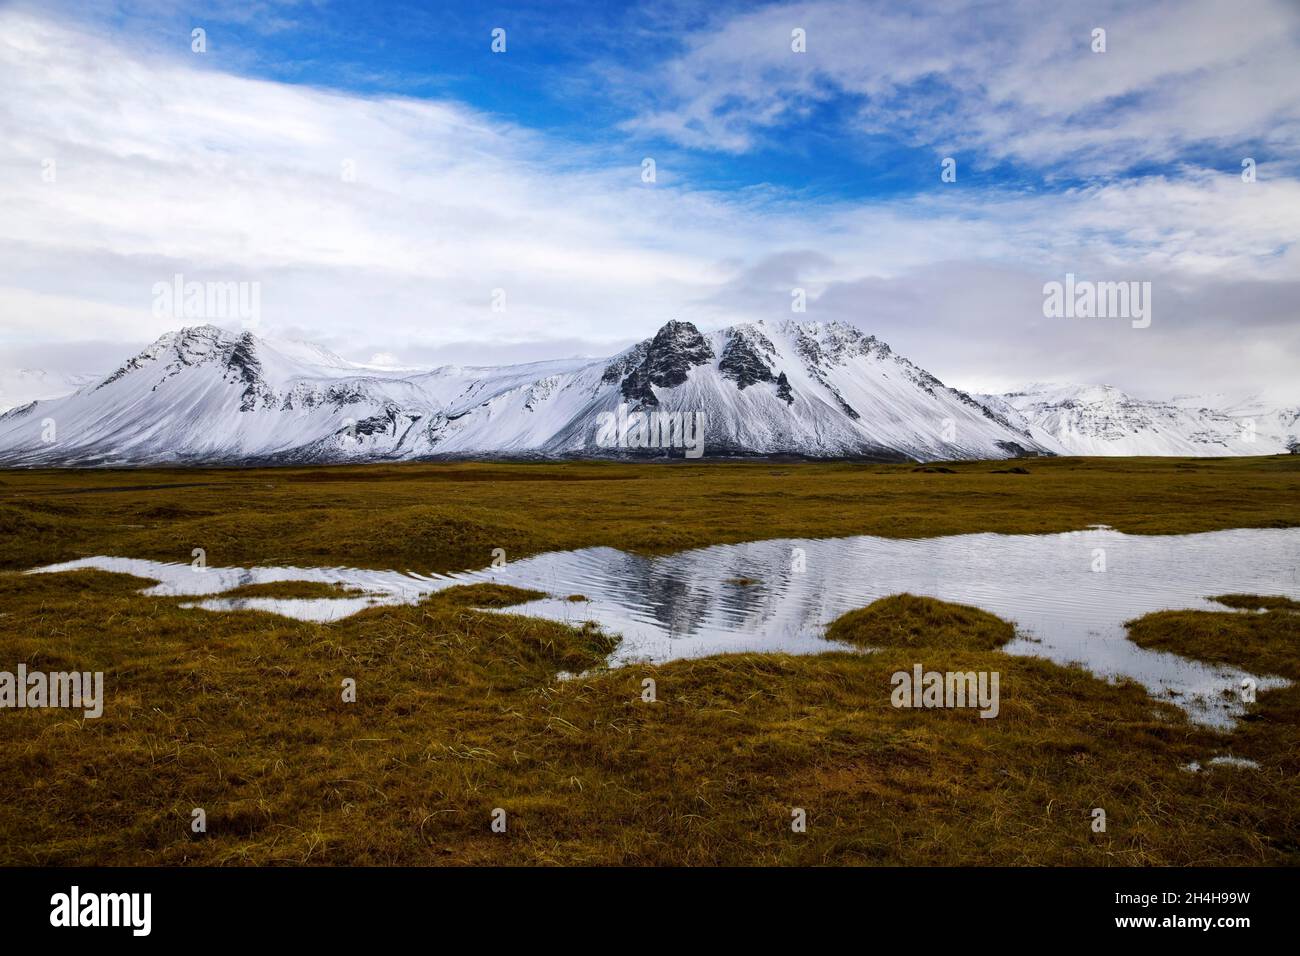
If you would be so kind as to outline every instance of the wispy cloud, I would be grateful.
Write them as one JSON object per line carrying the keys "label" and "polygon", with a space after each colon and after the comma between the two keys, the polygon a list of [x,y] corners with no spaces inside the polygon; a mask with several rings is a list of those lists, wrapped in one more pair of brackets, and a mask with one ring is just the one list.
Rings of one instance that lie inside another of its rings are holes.
{"label": "wispy cloud", "polygon": [[[359,359],[386,352],[398,361],[514,359],[601,352],[645,336],[670,317],[706,325],[789,317],[792,285],[808,289],[809,317],[853,320],[948,379],[1105,376],[1119,386],[1188,391],[1232,376],[1284,387],[1300,353],[1295,324],[1278,323],[1286,293],[1299,278],[1300,184],[1264,153],[1256,182],[1188,160],[1159,174],[1107,179],[1051,191],[945,185],[890,200],[810,200],[797,191],[763,185],[723,192],[698,188],[684,169],[663,158],[653,185],[641,181],[641,148],[576,143],[448,101],[358,95],[225,73],[198,55],[140,50],[128,35],[83,32],[73,25],[10,9],[0,17],[0,207],[0,304],[6,345],[13,348],[109,339],[135,345],[177,323],[151,314],[152,286],[173,276],[261,282],[264,331],[312,338]],[[742,148],[796,94],[755,88],[756,111],[733,110],[724,92],[727,70],[701,51],[725,38],[753,41],[778,10],[734,17],[672,69],[671,89]],[[1113,327],[1046,322],[1041,315],[1041,284],[1065,272],[1157,281],[1155,324],[1145,337]],[[924,57],[927,20],[881,24],[881,37],[857,54],[861,62],[906,38],[914,84],[956,58],[958,70],[981,70],[974,51]],[[989,77],[988,100],[1055,116],[1057,94],[1033,93],[1022,65]],[[1192,142],[1219,119],[1197,115],[1182,128],[1169,118],[1165,143]],[[835,24],[808,19],[810,58]],[[907,84],[894,79],[854,81],[888,97]],[[685,94],[712,77],[722,94],[695,101]],[[991,23],[965,38],[972,47],[998,42]],[[807,75],[809,97],[829,82],[823,65]],[[1036,129],[1008,123],[1026,153]],[[505,312],[491,310],[495,289],[505,290]],[[744,62],[744,45],[718,52]],[[49,159],[57,172],[52,183],[41,176]]]}
{"label": "wispy cloud", "polygon": [[[800,114],[834,97],[849,100],[844,134],[881,135],[962,155],[975,168],[1007,159],[1040,167],[1069,162],[1062,175],[1123,170],[1143,162],[1176,160],[1190,147],[1207,143],[1240,149],[1272,146],[1273,156],[1294,163],[1300,120],[1300,88],[1294,70],[1300,51],[1300,8],[1287,0],[1255,0],[1230,4],[1209,0],[1064,4],[1041,0],[976,5],[949,0],[905,7],[891,2],[829,1],[772,5],[723,19],[711,29],[687,36],[682,53],[653,71],[640,71],[645,92],[656,104],[625,124],[629,130],[666,136],[691,147],[741,152],[760,146],[766,137],[798,137]],[[806,53],[791,52],[791,33],[798,28],[806,33]],[[1093,29],[1105,30],[1105,52],[1093,52]]]}

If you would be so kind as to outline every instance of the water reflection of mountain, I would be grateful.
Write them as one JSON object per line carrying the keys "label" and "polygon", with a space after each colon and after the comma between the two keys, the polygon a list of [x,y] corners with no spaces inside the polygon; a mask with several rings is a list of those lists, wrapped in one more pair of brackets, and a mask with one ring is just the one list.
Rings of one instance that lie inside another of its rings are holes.
{"label": "water reflection of mountain", "polygon": [[[936,539],[849,538],[816,540],[778,540],[719,546],[652,558],[601,548],[536,556],[493,569],[445,578],[416,578],[401,573],[340,568],[209,568],[199,575],[187,564],[167,564],[138,559],[94,557],[38,569],[49,572],[94,568],[158,581],[149,594],[212,595],[248,584],[297,580],[336,583],[365,590],[367,597],[282,600],[260,598],[203,602],[203,608],[268,610],[305,620],[330,620],[357,612],[375,601],[412,602],[446,585],[492,581],[540,590],[554,597],[527,605],[522,612],[572,623],[577,612],[625,638],[615,660],[667,659],[738,650],[808,653],[827,649],[820,632],[834,617],[887,595],[907,591],[976,606],[1015,623],[1021,638],[1006,647],[1008,653],[1031,654],[1061,663],[1079,662],[1101,676],[1131,678],[1209,722],[1240,711],[1233,690],[1244,673],[1142,648],[1127,639],[1124,622],[1159,609],[1208,608],[1208,594],[1261,593],[1300,598],[1296,569],[1300,529],[1238,529],[1181,536],[1127,535],[1108,530],[1049,535],[978,534]],[[573,593],[590,599],[579,611],[563,598]]]}

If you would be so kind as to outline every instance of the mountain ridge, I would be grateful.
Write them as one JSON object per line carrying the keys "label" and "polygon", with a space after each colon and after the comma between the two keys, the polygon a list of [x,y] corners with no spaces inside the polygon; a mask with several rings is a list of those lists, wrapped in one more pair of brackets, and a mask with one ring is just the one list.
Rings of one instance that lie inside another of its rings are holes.
{"label": "mountain ridge", "polygon": [[274,340],[206,325],[170,331],[109,374],[61,398],[38,400],[0,414],[0,464],[13,466],[191,464],[284,464],[465,458],[680,457],[684,450],[655,432],[655,443],[643,444],[645,433],[623,434],[615,444],[600,439],[599,423],[618,415],[635,426],[697,419],[704,424],[702,453],[709,456],[768,455],[922,461],[1070,454],[1265,454],[1283,450],[1300,420],[1300,409],[1261,408],[1248,436],[1238,417],[1194,406],[1186,397],[1164,403],[1142,402],[1108,386],[1041,386],[1002,395],[974,395],[949,387],[880,340],[845,322],[751,321],[704,333],[689,322],[672,320],[641,342],[607,358],[579,358],[500,366],[447,365],[429,369],[387,368],[350,362],[312,343]]}

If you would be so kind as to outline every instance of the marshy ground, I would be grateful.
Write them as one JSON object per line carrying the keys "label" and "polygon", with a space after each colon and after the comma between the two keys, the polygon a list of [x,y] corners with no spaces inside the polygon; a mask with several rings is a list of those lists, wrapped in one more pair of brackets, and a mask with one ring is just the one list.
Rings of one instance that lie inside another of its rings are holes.
{"label": "marshy ground", "polygon": [[[0,669],[105,671],[107,702],[98,720],[67,710],[0,710],[0,863],[96,863],[1131,864],[1294,864],[1300,861],[1300,614],[1285,602],[1226,595],[1222,612],[1163,612],[1132,622],[1129,636],[1141,645],[1291,678],[1291,688],[1262,692],[1233,732],[1207,730],[1133,684],[1110,685],[1082,670],[1000,652],[1011,629],[984,612],[909,596],[886,599],[844,617],[831,629],[846,651],[815,656],[735,655],[606,670],[615,635],[489,611],[530,597],[493,584],[440,592],[419,605],[376,608],[328,625],[251,612],[214,614],[138,593],[140,580],[87,570],[54,575],[0,574]],[[909,465],[758,463],[678,464],[421,465],[242,471],[5,472],[0,475],[0,566],[10,571],[99,553],[187,562],[196,547],[215,565],[330,564],[440,571],[487,565],[496,547],[513,556],[598,544],[655,552],[774,536],[1068,531],[1103,523],[1134,534],[1300,526],[1300,460],[1058,460],[1026,463],[1028,475],[1000,474],[995,463],[945,464],[950,472],[914,472]],[[934,671],[999,671],[1001,711],[894,709],[890,676],[919,664]],[[1256,761],[1258,768],[1207,764],[1223,754]],[[205,809],[207,832],[191,832],[193,809]],[[344,702],[341,684],[356,681],[356,702]],[[807,817],[806,833],[790,827],[796,809]],[[505,810],[505,833],[491,829],[496,809]]]}

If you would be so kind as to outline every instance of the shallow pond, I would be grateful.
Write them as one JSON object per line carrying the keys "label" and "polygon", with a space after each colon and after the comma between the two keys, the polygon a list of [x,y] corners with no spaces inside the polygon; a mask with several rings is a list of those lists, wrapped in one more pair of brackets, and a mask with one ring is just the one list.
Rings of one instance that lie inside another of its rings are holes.
{"label": "shallow pond", "polygon": [[[1300,599],[1300,529],[1240,529],[1180,536],[1142,536],[1101,529],[1050,535],[977,534],[925,539],[896,539],[867,536],[830,539],[777,539],[645,557],[607,548],[548,553],[483,570],[447,575],[337,568],[210,568],[101,556],[35,569],[34,573],[90,568],[131,574],[159,582],[144,593],[201,597],[190,605],[214,611],[259,610],[324,623],[374,606],[411,603],[451,585],[493,582],[544,591],[550,596],[507,610],[570,623],[592,620],[624,638],[611,662],[656,661],[738,651],[823,652],[844,647],[824,640],[825,625],[840,615],[887,595],[906,592],[977,606],[1014,623],[1018,634],[1006,652],[1080,664],[1107,678],[1129,677],[1184,708],[1198,722],[1225,726],[1242,710],[1236,690],[1247,673],[1140,648],[1126,639],[1123,622],[1159,609],[1226,609],[1206,599],[1224,593],[1276,594]],[[239,586],[281,581],[303,581],[342,585],[365,592],[362,596],[287,599],[216,597]],[[1256,674],[1261,691],[1286,682]]]}

